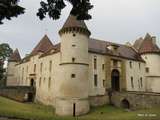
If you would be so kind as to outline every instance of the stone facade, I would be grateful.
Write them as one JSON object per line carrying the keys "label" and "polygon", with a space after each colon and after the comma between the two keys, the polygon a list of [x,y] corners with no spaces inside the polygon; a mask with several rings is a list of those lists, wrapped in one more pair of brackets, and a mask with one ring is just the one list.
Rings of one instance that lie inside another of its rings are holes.
{"label": "stone facade", "polygon": [[159,106],[160,106],[160,94],[155,93],[151,93],[139,92],[140,93],[134,92],[115,92],[111,94],[113,95],[112,96],[111,98],[112,104],[113,104],[118,107],[123,107],[126,105],[123,106],[123,104],[127,104],[122,102],[124,101],[128,101],[129,105],[129,108],[134,110],[135,109],[140,109],[144,108],[142,109],[148,108],[146,109]]}
{"label": "stone facade", "polygon": [[3,96],[8,98],[11,99],[21,102],[25,102],[28,101],[33,102],[34,100],[35,93],[34,88],[27,86],[22,86],[24,87],[18,86],[12,86],[8,87],[4,87],[0,88],[0,96]]}
{"label": "stone facade", "polygon": [[[158,74],[159,67],[156,67],[156,72],[151,68],[153,68],[152,63],[159,66],[159,53],[155,54],[155,60],[151,60],[151,62],[146,62],[142,55],[132,46],[113,43],[105,41],[90,38],[90,32],[87,27],[83,21],[79,21],[73,16],[69,16],[69,17],[59,33],[61,38],[61,43],[53,45],[47,36],[45,35],[37,46],[33,50],[29,56],[27,56],[23,59],[18,61],[14,59],[8,63],[8,75],[7,82],[9,86],[13,85],[24,86],[31,86],[36,88],[36,93],[35,100],[40,102],[46,105],[51,105],[55,107],[57,115],[80,115],[88,113],[90,109],[90,106],[100,106],[109,103],[110,99],[108,95],[108,91],[117,91],[122,92],[126,91],[143,92],[160,92],[158,84],[159,76],[158,78],[159,72]],[[145,69],[147,65],[154,74],[152,76],[147,76]],[[156,78],[155,82],[151,81],[150,77],[154,79]],[[112,100],[116,104],[115,100],[113,95]],[[149,55],[147,59],[150,59]]]}

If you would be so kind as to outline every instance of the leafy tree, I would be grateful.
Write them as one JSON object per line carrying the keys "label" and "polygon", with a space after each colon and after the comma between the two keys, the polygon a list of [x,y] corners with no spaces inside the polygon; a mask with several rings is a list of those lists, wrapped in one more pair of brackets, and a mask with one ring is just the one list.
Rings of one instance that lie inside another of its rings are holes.
{"label": "leafy tree", "polygon": [[5,59],[6,61],[10,55],[11,55],[13,51],[8,44],[4,43],[2,44],[0,44],[0,86],[1,86],[5,83],[4,78],[5,78],[4,74],[5,70],[3,66],[4,66]]}
{"label": "leafy tree", "polygon": [[18,6],[18,0],[0,0],[0,24],[3,24],[2,20],[5,19],[11,20],[12,17],[17,17],[19,15],[24,13],[24,8],[20,6]]}
{"label": "leafy tree", "polygon": [[[93,7],[90,2],[90,0],[47,0],[46,2],[42,1],[40,3],[41,7],[38,10],[37,15],[41,20],[45,18],[46,16],[47,15],[54,20],[59,19],[61,14],[62,9],[64,9],[66,5],[65,2],[65,1],[70,3],[73,7],[71,11],[71,15],[72,14],[78,17],[76,19],[85,20],[91,19],[91,15],[87,12]],[[25,10],[26,9],[18,5],[19,0],[0,0],[0,24],[3,24],[2,20],[6,19],[11,20],[12,17],[17,17],[19,15],[24,13]]]}
{"label": "leafy tree", "polygon": [[91,15],[89,14],[88,13],[89,10],[92,9],[93,6],[91,5],[90,0],[47,0],[47,2],[42,1],[40,2],[41,8],[38,10],[37,17],[38,15],[41,20],[45,17],[48,12],[49,17],[53,19],[54,20],[59,19],[61,14],[61,10],[65,8],[66,5],[64,1],[66,1],[70,3],[73,7],[71,11],[71,14],[75,15],[80,20],[86,20],[91,19]]}

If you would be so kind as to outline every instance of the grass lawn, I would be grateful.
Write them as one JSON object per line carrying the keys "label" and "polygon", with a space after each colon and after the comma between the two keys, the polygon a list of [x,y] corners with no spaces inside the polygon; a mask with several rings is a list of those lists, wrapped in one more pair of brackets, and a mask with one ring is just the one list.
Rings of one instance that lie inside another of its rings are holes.
{"label": "grass lawn", "polygon": [[[160,107],[155,108],[151,109],[145,110],[129,111],[129,112],[123,109],[113,107],[108,105],[101,107],[92,108],[89,114],[76,118],[70,117],[60,117],[55,115],[54,113],[54,109],[51,107],[35,104],[28,104],[20,103],[1,97],[0,98],[0,116],[6,116],[11,117],[24,118],[34,120],[160,120]],[[137,116],[137,114],[141,115],[141,117],[139,116]],[[151,116],[149,117],[143,115],[145,115]]]}

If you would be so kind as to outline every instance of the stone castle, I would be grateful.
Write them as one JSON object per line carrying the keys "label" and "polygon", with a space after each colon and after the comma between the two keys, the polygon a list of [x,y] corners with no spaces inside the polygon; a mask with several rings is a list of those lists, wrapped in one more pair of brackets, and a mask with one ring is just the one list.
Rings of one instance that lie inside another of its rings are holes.
{"label": "stone castle", "polygon": [[96,39],[90,38],[91,33],[88,29],[84,21],[77,20],[75,16],[70,15],[65,23],[59,33],[61,39],[61,43],[53,45],[49,39],[46,34],[42,39],[29,55],[22,59],[21,58],[17,48],[11,56],[8,63],[7,76],[7,86],[32,86],[36,88],[35,100],[47,105],[51,105],[54,106],[58,115],[70,115],[74,114],[79,115],[85,114],[90,111],[90,106],[98,106],[103,105],[109,103],[108,91],[113,91],[120,92],[124,91],[131,92],[135,92],[160,93],[160,50],[156,42],[156,37],[147,34],[144,38],[140,38],[135,41],[134,45],[128,43],[124,45]]}

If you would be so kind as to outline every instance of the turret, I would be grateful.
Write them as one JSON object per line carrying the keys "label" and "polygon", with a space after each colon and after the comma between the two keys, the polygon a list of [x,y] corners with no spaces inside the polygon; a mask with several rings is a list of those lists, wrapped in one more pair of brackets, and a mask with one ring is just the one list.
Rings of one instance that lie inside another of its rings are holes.
{"label": "turret", "polygon": [[18,84],[17,75],[16,72],[17,74],[16,68],[16,64],[18,64],[21,60],[21,59],[18,49],[16,49],[10,57],[8,61],[7,70],[7,86],[17,86]]}
{"label": "turret", "polygon": [[160,94],[160,86],[159,88],[160,80],[160,49],[156,43],[156,37],[152,37],[151,35],[147,33],[147,34],[144,39],[141,39],[141,41],[136,41],[136,43],[139,43],[139,48],[137,48],[138,51],[141,55],[144,60],[145,60],[146,64],[146,69],[145,67],[146,75],[146,81],[147,87],[146,89],[150,92],[159,92]]}
{"label": "turret", "polygon": [[61,80],[59,84],[59,91],[56,103],[56,113],[60,115],[80,115],[85,114],[89,111],[88,90],[89,85],[88,84],[88,69],[89,65],[88,60],[88,43],[90,34],[91,34],[83,20],[81,21],[77,20],[75,16],[70,15],[62,28],[59,32],[61,39],[61,61],[60,66],[62,71],[62,75]]}
{"label": "turret", "polygon": [[144,39],[142,43],[141,44],[140,49],[139,47],[139,52],[144,60],[146,61],[146,72],[147,76],[160,76],[160,62],[159,64],[160,58],[160,50],[156,43],[156,38],[151,36],[152,35],[147,34]]}

